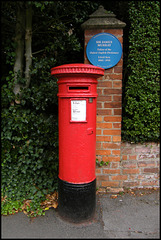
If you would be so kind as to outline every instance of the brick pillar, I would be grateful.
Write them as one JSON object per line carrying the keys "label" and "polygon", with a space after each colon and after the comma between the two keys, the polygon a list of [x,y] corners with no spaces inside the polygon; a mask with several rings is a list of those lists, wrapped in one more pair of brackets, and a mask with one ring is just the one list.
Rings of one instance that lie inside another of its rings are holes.
{"label": "brick pillar", "polygon": [[[98,187],[110,187],[121,188],[123,181],[126,176],[122,176],[121,173],[120,155],[121,153],[121,131],[122,109],[122,81],[123,59],[123,55],[118,63],[118,64],[113,67],[106,70],[104,76],[98,79],[98,85],[97,89],[98,93],[97,104],[97,113],[96,146],[96,157],[100,161],[109,162],[108,165],[104,165],[96,168],[97,184]],[[115,15],[112,13],[108,13],[101,5],[91,16],[90,14],[90,19],[85,22],[81,26],[84,30],[84,64],[90,64],[87,58],[86,53],[86,47],[89,40],[95,35],[99,33],[108,33],[112,34],[118,38],[121,43],[123,48],[123,28],[126,24],[115,18]]]}

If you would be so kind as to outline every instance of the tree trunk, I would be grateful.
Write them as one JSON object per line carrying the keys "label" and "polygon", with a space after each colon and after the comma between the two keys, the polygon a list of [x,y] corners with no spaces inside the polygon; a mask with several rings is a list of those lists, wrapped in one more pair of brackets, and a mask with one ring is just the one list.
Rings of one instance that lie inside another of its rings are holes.
{"label": "tree trunk", "polygon": [[[21,2],[17,1],[17,15],[16,32],[15,41],[16,45],[16,49],[15,51],[16,55],[15,59],[14,70],[15,78],[13,91],[15,95],[21,97],[22,94],[21,89],[26,88],[28,88],[30,83],[30,68],[32,64],[32,3],[30,2]],[[26,83],[25,85],[19,83],[18,79],[23,77],[25,77]],[[24,56],[25,56],[25,73],[23,64],[24,60]],[[16,98],[15,103],[20,103],[16,96]],[[25,44],[25,50],[24,49],[24,42]],[[24,54],[24,50],[25,52],[25,54]]]}
{"label": "tree trunk", "polygon": [[26,3],[26,24],[25,41],[25,47],[26,67],[25,72],[26,86],[24,87],[28,88],[30,83],[30,68],[32,64],[32,4],[27,2]]}
{"label": "tree trunk", "polygon": [[17,2],[17,19],[15,35],[15,39],[16,47],[15,54],[16,52],[15,59],[14,70],[15,78],[13,92],[16,94],[14,95],[20,94],[20,91],[21,85],[22,84],[18,83],[18,78],[21,77],[22,77],[23,71],[23,67],[24,49],[24,35],[25,25],[24,10],[25,10],[24,6],[24,2]]}

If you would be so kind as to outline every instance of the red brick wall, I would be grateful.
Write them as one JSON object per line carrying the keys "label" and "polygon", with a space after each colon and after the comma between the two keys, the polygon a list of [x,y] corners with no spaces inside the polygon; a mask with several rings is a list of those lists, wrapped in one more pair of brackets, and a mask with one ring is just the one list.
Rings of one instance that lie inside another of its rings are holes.
{"label": "red brick wall", "polygon": [[[97,183],[103,187],[111,186],[113,187],[117,187],[121,184],[117,180],[115,175],[109,178],[109,174],[120,174],[120,164],[121,142],[121,128],[122,100],[122,69],[123,61],[122,57],[118,64],[112,68],[105,70],[104,76],[98,79],[98,83],[97,90],[98,94],[97,103],[97,109],[96,144],[96,156],[99,161],[109,162],[108,169],[100,168],[96,169],[97,177]],[[84,63],[90,64],[86,56],[86,48],[87,44],[91,37],[98,33],[103,32],[110,33],[114,35],[120,40],[121,44],[123,43],[123,29],[106,29],[100,30],[85,30],[85,48],[84,57],[85,55]]]}
{"label": "red brick wall", "polygon": [[[98,79],[97,94],[98,92],[97,105],[96,148],[96,158],[100,161],[108,162],[108,166],[98,167],[96,168],[97,184],[98,187],[111,187],[115,188],[130,187],[146,187],[159,186],[159,177],[158,173],[159,169],[159,162],[158,158],[159,150],[159,146],[152,143],[147,147],[144,145],[136,145],[125,143],[121,143],[121,131],[122,109],[122,79],[123,55],[118,64],[112,68],[105,70],[104,76]],[[103,32],[111,33],[117,37],[123,46],[123,29],[94,29],[92,30],[85,30],[84,63],[89,64],[86,54],[86,47],[89,40],[96,34]]]}
{"label": "red brick wall", "polygon": [[160,187],[160,178],[159,174],[160,166],[160,144],[154,143],[135,144],[125,143],[121,143],[121,153],[120,164],[115,166],[117,167],[112,169],[111,165],[101,167],[97,167],[96,173],[97,179],[97,187],[101,187],[114,188],[114,187],[121,191],[124,188],[143,188]]}
{"label": "red brick wall", "polygon": [[126,143],[122,143],[121,146],[121,174],[127,178],[122,182],[122,186],[125,187],[159,187],[159,177],[160,155],[160,144],[155,143],[135,144]]}

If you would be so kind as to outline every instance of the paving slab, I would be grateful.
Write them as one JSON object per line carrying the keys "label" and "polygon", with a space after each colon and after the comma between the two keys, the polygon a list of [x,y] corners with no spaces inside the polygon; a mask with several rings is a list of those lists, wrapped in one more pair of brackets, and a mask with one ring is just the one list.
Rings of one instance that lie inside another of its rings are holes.
{"label": "paving slab", "polygon": [[64,238],[96,238],[100,239],[123,238],[132,239],[151,238],[160,239],[160,212],[159,191],[153,191],[152,193],[139,195],[139,196],[126,193],[122,195],[116,194],[114,195],[109,193],[105,194],[98,194],[97,196],[96,213],[93,219],[79,224],[67,222],[60,218],[58,211],[52,208],[46,212],[45,216],[41,216],[31,219],[22,212],[7,216],[1,216],[1,239],[32,239],[30,238],[36,239],[57,238],[55,239]]}
{"label": "paving slab", "polygon": [[2,216],[2,239],[8,238],[10,239],[17,238],[15,239],[26,238],[30,238],[28,239],[35,238],[41,239],[50,238],[57,238],[55,239],[62,238],[97,238],[104,237],[103,225],[101,211],[102,213],[99,201],[97,196],[97,202],[96,213],[93,219],[79,224],[72,223],[65,221],[59,216],[58,211],[52,208],[46,212],[45,216],[39,216],[33,219],[28,218],[24,213],[18,213],[14,215],[6,216]]}
{"label": "paving slab", "polygon": [[116,195],[110,195],[104,194],[100,199],[101,204],[103,211],[103,218],[105,235],[109,238],[160,238],[160,216],[159,195],[159,191],[154,191],[153,193],[135,194],[125,194],[121,196],[118,194],[116,198],[110,198]]}

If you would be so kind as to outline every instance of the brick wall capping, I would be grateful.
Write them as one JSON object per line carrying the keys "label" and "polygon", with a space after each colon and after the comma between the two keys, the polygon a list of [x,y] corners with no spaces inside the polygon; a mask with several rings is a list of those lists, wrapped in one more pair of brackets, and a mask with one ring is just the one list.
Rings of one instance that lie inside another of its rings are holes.
{"label": "brick wall capping", "polygon": [[105,8],[101,5],[94,13],[89,16],[90,18],[82,24],[81,25],[82,29],[115,29],[124,28],[126,25],[127,24],[121,21],[114,17],[116,16],[116,15],[104,9]]}
{"label": "brick wall capping", "polygon": [[104,9],[104,8],[101,4],[98,9],[93,13],[90,15],[88,16],[91,18],[108,17],[116,17],[116,15],[115,14]]}

